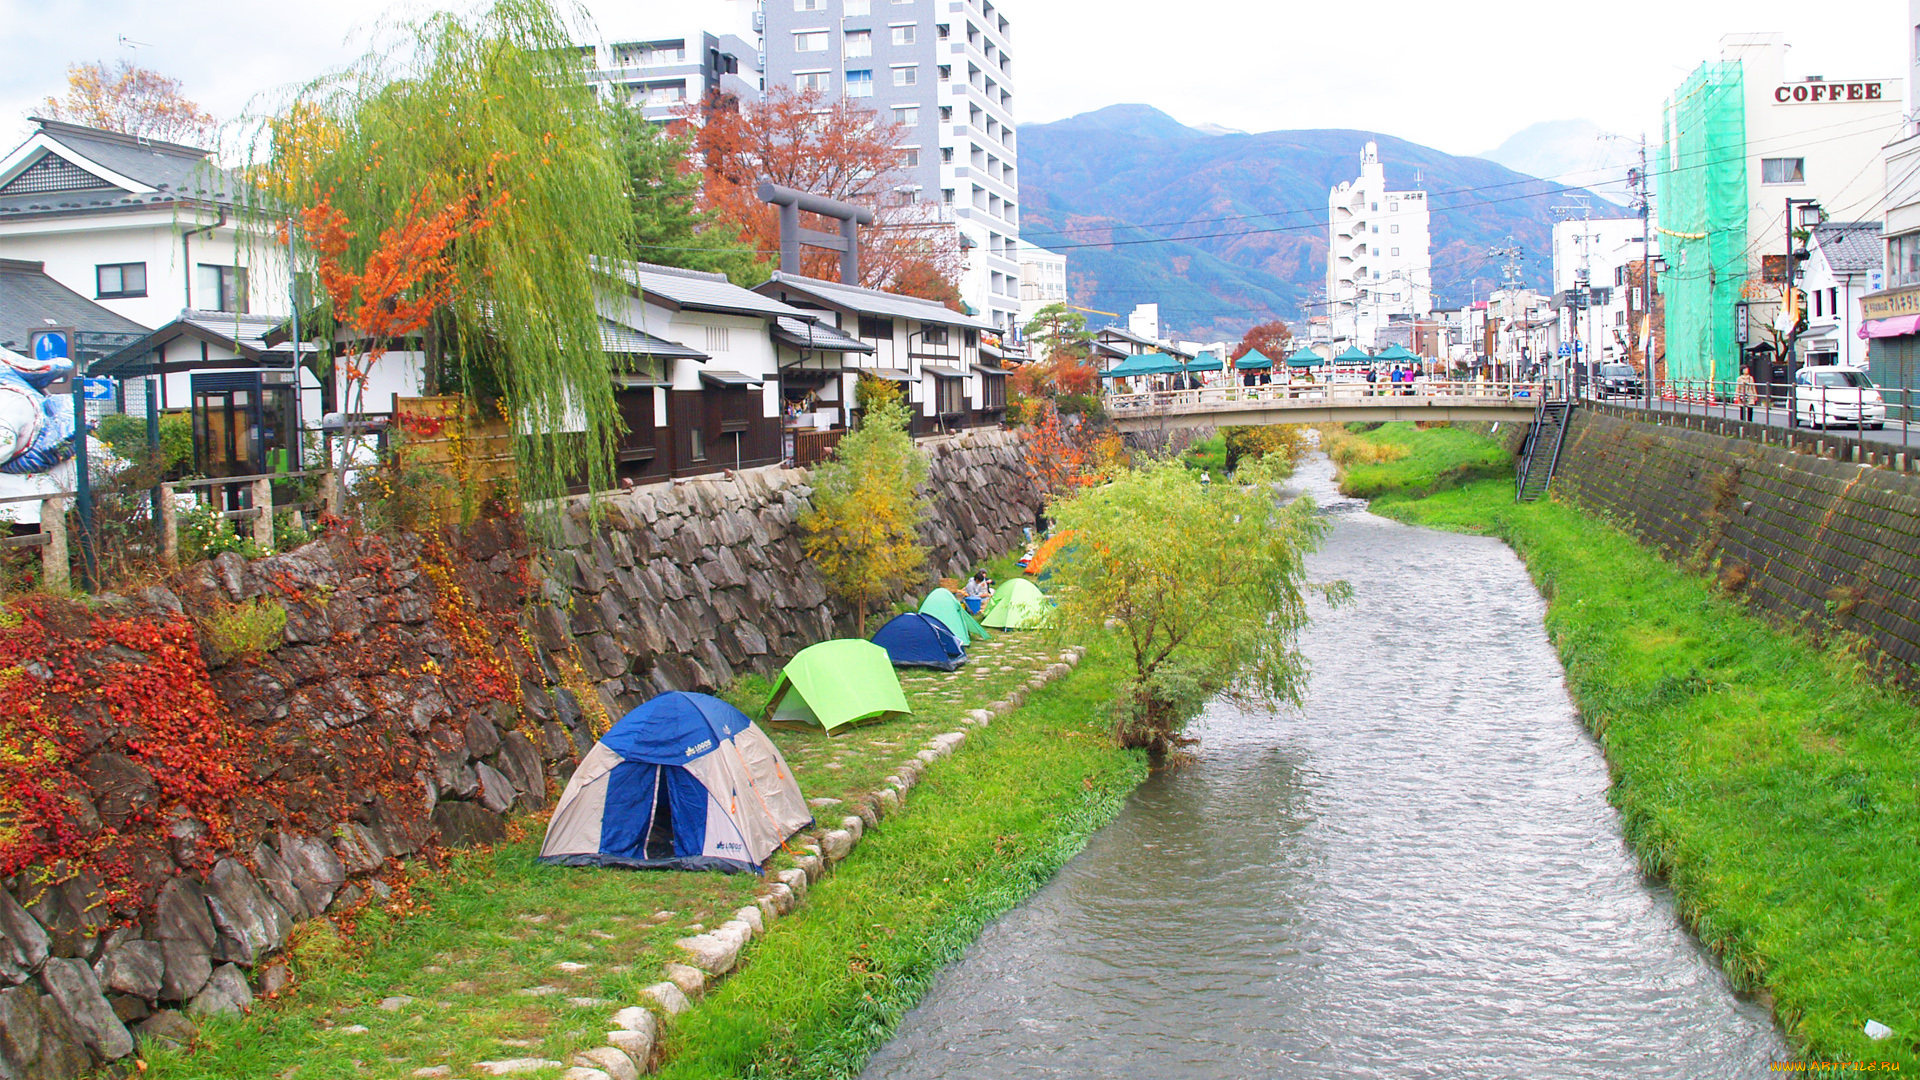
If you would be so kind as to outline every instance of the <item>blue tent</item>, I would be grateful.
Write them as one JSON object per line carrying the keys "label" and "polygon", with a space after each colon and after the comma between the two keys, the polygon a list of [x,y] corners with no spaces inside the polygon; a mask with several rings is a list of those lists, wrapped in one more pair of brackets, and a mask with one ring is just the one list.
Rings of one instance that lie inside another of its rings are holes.
{"label": "blue tent", "polygon": [[539,856],[541,861],[556,865],[761,872],[766,859],[794,834],[812,824],[812,815],[784,758],[750,718],[722,700],[701,694],[673,692],[654,698],[619,721],[582,760],[557,805]]}
{"label": "blue tent", "polygon": [[925,667],[952,672],[967,660],[966,653],[951,630],[937,618],[919,613],[898,615],[877,631],[870,640],[885,649],[895,667]]}

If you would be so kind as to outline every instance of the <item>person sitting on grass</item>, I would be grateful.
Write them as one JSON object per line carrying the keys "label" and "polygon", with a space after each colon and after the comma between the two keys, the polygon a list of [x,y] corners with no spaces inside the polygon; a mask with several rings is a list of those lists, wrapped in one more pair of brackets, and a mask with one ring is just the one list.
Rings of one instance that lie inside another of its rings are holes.
{"label": "person sitting on grass", "polygon": [[985,571],[977,571],[965,586],[964,601],[970,613],[978,616],[993,593],[993,584]]}

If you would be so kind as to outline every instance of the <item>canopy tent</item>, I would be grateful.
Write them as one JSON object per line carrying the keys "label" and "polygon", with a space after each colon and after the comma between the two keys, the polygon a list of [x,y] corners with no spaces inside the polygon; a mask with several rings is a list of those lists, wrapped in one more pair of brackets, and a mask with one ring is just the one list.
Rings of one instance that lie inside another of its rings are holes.
{"label": "canopy tent", "polygon": [[539,857],[542,862],[559,865],[762,873],[765,860],[793,835],[812,824],[812,815],[786,761],[765,734],[743,712],[708,695],[675,692],[661,695],[627,714],[584,757],[556,806]]}
{"label": "canopy tent", "polygon": [[1052,605],[1034,583],[1024,578],[1015,578],[997,587],[993,598],[983,614],[982,624],[992,629],[1034,629],[1045,625]]}
{"label": "canopy tent", "polygon": [[872,641],[886,651],[893,665],[897,667],[925,667],[952,672],[967,661],[965,650],[944,623],[930,615],[910,613],[896,616],[872,636]]}
{"label": "canopy tent", "polygon": [[1235,365],[1238,370],[1255,370],[1270,369],[1274,366],[1273,361],[1256,349],[1251,349],[1236,361]]}
{"label": "canopy tent", "polygon": [[1418,363],[1422,359],[1403,345],[1395,343],[1376,355],[1375,360],[1383,362],[1408,363]]}
{"label": "canopy tent", "polygon": [[1371,363],[1376,359],[1356,345],[1352,345],[1336,358],[1336,363]]}
{"label": "canopy tent", "polygon": [[1288,367],[1308,368],[1323,366],[1325,363],[1324,359],[1307,347],[1302,347],[1287,358],[1286,363]]}
{"label": "canopy tent", "polygon": [[929,615],[937,619],[946,626],[963,648],[969,646],[974,638],[987,638],[987,632],[969,612],[954,593],[944,588],[936,588],[925,599],[919,609],[919,613]]}
{"label": "canopy tent", "polygon": [[775,726],[820,729],[831,735],[840,728],[912,715],[886,649],[869,641],[842,639],[819,643],[800,652],[784,668],[762,714]]}
{"label": "canopy tent", "polygon": [[1209,356],[1202,359],[1197,359],[1184,363],[1180,369],[1186,372],[1214,372],[1223,371],[1225,366],[1221,360],[1215,357]]}
{"label": "canopy tent", "polygon": [[1177,374],[1189,370],[1180,359],[1165,354],[1156,352],[1133,355],[1127,358],[1114,368],[1101,374],[1103,378],[1128,377],[1146,375]]}

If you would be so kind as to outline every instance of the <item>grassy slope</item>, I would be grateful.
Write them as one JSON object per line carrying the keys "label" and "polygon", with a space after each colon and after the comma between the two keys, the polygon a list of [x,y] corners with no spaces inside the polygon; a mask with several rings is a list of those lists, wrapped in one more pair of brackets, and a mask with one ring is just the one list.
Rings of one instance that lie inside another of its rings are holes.
{"label": "grassy slope", "polygon": [[[306,923],[295,951],[300,981],[291,993],[241,1019],[207,1021],[195,1053],[149,1055],[148,1077],[182,1080],[277,1076],[297,1066],[300,1080],[407,1075],[420,1066],[448,1064],[459,1077],[479,1060],[526,1057],[557,1059],[603,1042],[609,1015],[661,978],[661,963],[682,958],[672,942],[751,903],[757,877],[551,868],[535,860],[545,820],[517,819],[518,837],[492,851],[457,855],[446,870],[425,875],[414,891],[418,910],[400,921],[375,911],[362,920],[357,946],[344,949],[323,923]],[[894,834],[913,833],[925,844],[969,841],[977,834],[1007,845],[1022,873],[1038,874],[1061,845],[1074,844],[1139,778],[1137,762],[1098,738],[1089,714],[1110,682],[1093,656],[1077,672],[1016,716],[970,738],[959,754],[936,765],[907,801],[908,813],[883,825],[839,871],[839,876],[901,877],[900,926],[944,897],[914,897],[923,863],[894,866]],[[772,731],[808,797],[846,798],[873,790],[932,735],[956,729],[965,712],[1003,698],[1057,656],[1053,643],[1033,634],[1002,633],[970,650],[972,661],[958,673],[901,672],[914,718],[855,730],[833,739],[805,732]],[[749,957],[794,937],[805,917],[786,920]],[[992,888],[1015,890],[1021,879],[995,863]],[[735,1007],[723,1004],[696,1012],[706,1024]],[[414,999],[388,1012],[379,1003],[396,995]],[[1066,724],[1060,702],[1072,702],[1080,717]],[[945,873],[979,891],[990,887],[950,871]],[[995,805],[990,812],[973,808],[983,794]],[[527,1074],[533,1080],[559,1076],[551,1069]],[[837,820],[841,810],[820,810],[822,820]],[[830,899],[837,889],[823,885],[815,895]],[[817,956],[819,945],[804,944],[803,956]],[[953,787],[949,774],[973,777]]]}
{"label": "grassy slope", "polygon": [[[1847,657],[1780,632],[1607,524],[1561,503],[1515,505],[1509,480],[1487,480],[1421,499],[1389,494],[1374,509],[1407,522],[1501,536],[1521,554],[1550,604],[1546,625],[1566,665],[1570,691],[1604,747],[1616,781],[1611,793],[1641,864],[1672,883],[1683,915],[1741,986],[1767,994],[1794,1043],[1812,1058],[1920,1063],[1920,741],[1913,704],[1875,687]],[[1426,487],[1421,459],[1439,453],[1439,431],[1387,434],[1416,445],[1397,477],[1389,465],[1373,482],[1384,489]],[[1892,1026],[1895,1037],[1874,1043],[1860,1032],[1868,1018]]]}
{"label": "grassy slope", "polygon": [[752,952],[749,963],[700,1008],[680,1020],[663,1077],[705,1080],[744,1076],[853,1077],[943,966],[958,957],[985,925],[1048,880],[1118,808],[1146,771],[1142,757],[1114,749],[1100,708],[1109,697],[1119,670],[1112,657],[1096,647],[1073,678],[1052,684],[1012,716],[973,734],[965,748],[914,789],[906,813],[886,821],[831,878],[815,886],[805,907]]}
{"label": "grassy slope", "polygon": [[1464,428],[1442,427],[1420,430],[1413,423],[1397,422],[1353,436],[1360,442],[1404,447],[1408,455],[1398,461],[1374,463],[1356,461],[1344,467],[1341,488],[1349,496],[1371,499],[1392,491],[1423,494],[1479,479],[1512,476],[1512,458],[1500,442]]}

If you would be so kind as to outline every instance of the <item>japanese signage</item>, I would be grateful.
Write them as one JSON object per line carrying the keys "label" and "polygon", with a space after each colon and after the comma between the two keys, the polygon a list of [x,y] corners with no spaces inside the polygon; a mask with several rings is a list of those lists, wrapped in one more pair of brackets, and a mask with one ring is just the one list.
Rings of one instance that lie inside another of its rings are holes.
{"label": "japanese signage", "polygon": [[1868,319],[1888,318],[1905,315],[1920,315],[1920,285],[1860,297],[1861,317]]}
{"label": "japanese signage", "polygon": [[1778,86],[1774,92],[1776,102],[1782,104],[1879,101],[1885,99],[1884,84],[1880,82],[1810,82]]}

